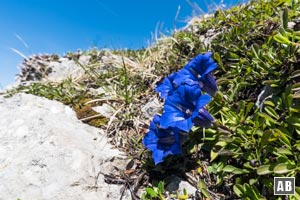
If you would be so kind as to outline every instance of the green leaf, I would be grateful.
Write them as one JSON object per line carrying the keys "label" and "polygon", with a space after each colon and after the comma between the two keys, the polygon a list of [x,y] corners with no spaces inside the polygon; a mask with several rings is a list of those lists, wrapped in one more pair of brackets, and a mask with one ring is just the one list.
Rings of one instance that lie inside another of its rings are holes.
{"label": "green leaf", "polygon": [[272,130],[267,130],[263,132],[263,136],[262,134],[260,141],[259,139],[260,148],[264,147],[265,145],[269,144],[270,140],[272,140],[274,133],[274,131]]}
{"label": "green leaf", "polygon": [[273,172],[279,174],[284,174],[294,170],[296,167],[293,165],[289,163],[279,163],[281,164],[276,164],[273,169]]}
{"label": "green leaf", "polygon": [[250,179],[249,182],[250,185],[253,185],[258,182],[258,179]]}
{"label": "green leaf", "polygon": [[233,186],[233,190],[238,197],[242,197],[243,193],[244,193],[244,189],[242,185],[238,184],[236,184]]}
{"label": "green leaf", "polygon": [[219,141],[214,145],[216,146],[225,147],[227,144],[227,142],[225,141]]}
{"label": "green leaf", "polygon": [[300,199],[300,187],[295,187],[295,199]]}
{"label": "green leaf", "polygon": [[154,190],[153,188],[147,187],[145,190],[147,194],[148,194],[153,198],[158,196],[158,195]]}
{"label": "green leaf", "polygon": [[268,115],[264,113],[258,113],[258,115],[268,121],[273,122],[271,123],[276,123],[273,118],[272,118]]}
{"label": "green leaf", "polygon": [[299,127],[300,127],[300,118],[292,116],[293,117],[289,117],[287,120],[288,123],[294,126]]}
{"label": "green leaf", "polygon": [[229,52],[229,55],[230,59],[235,60],[239,60],[239,56],[236,54],[232,52]]}
{"label": "green leaf", "polygon": [[252,102],[248,103],[245,111],[245,117],[248,116],[249,113],[252,108],[253,108],[254,104],[255,103]]}
{"label": "green leaf", "polygon": [[300,143],[296,144],[293,146],[293,147],[297,149],[299,152],[300,150]]}
{"label": "green leaf", "polygon": [[162,181],[161,180],[158,184],[158,191],[161,195],[164,191],[164,182]]}
{"label": "green leaf", "polygon": [[281,147],[282,148],[278,148],[277,151],[278,154],[289,155],[293,155],[293,154],[289,149]]}
{"label": "green leaf", "polygon": [[264,101],[264,105],[268,105],[272,107],[275,107],[275,104],[271,101]]}
{"label": "green leaf", "polygon": [[262,165],[258,167],[257,170],[257,174],[260,175],[264,175],[272,173],[272,171],[270,169],[270,165]]}
{"label": "green leaf", "polygon": [[274,129],[275,132],[280,135],[280,140],[281,140],[286,144],[289,149],[291,149],[291,145],[290,140],[289,138],[291,137],[290,134],[290,132],[284,128],[283,127],[278,127],[280,128]]}
{"label": "green leaf", "polygon": [[250,186],[250,185],[246,183],[244,184],[245,192],[247,195],[248,196],[252,199],[250,200],[259,200],[261,195],[260,196],[259,192],[255,186]]}
{"label": "green leaf", "polygon": [[223,171],[228,172],[235,174],[242,174],[249,173],[249,171],[245,169],[241,169],[233,166],[231,165],[226,165],[223,169]]}
{"label": "green leaf", "polygon": [[218,152],[216,152],[213,150],[211,150],[210,155],[211,159],[210,162],[211,162],[217,158],[218,156]]}
{"label": "green leaf", "polygon": [[286,8],[284,8],[282,12],[281,17],[282,24],[284,29],[287,29],[288,25],[288,9]]}
{"label": "green leaf", "polygon": [[283,174],[287,173],[296,169],[296,166],[289,163],[272,163],[274,164],[264,165],[263,165],[257,168],[257,174],[259,175],[263,175],[272,173]]}
{"label": "green leaf", "polygon": [[267,113],[268,114],[276,119],[279,119],[279,117],[275,110],[272,108],[268,106],[267,105],[264,109]]}
{"label": "green leaf", "polygon": [[285,44],[291,44],[292,42],[288,39],[289,38],[284,36],[280,33],[276,34],[278,35],[273,36],[274,40],[278,42],[278,43]]}
{"label": "green leaf", "polygon": [[211,198],[210,194],[207,189],[205,182],[201,179],[200,178],[200,182],[199,180],[198,186],[201,192],[205,197],[210,199]]}

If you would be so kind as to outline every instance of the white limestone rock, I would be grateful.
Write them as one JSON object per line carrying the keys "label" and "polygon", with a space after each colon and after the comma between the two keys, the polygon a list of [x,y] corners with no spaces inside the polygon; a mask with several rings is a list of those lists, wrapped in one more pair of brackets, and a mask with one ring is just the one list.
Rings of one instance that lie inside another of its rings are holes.
{"label": "white limestone rock", "polygon": [[[52,71],[45,79],[49,81],[58,82],[59,82],[69,77],[75,79],[80,77],[84,75],[84,69],[79,66],[75,61],[68,58],[62,57],[57,61],[51,61],[48,65],[52,70]],[[89,63],[90,57],[90,56],[81,55],[79,58],[78,62],[82,65],[85,66]]]}
{"label": "white limestone rock", "polygon": [[[54,199],[67,200],[119,199],[121,185],[109,185],[104,182],[104,177],[100,172],[107,174],[113,170],[113,166],[116,165],[120,168],[125,165],[126,160],[121,159],[121,152],[115,149],[109,144],[100,129],[95,128],[82,123],[77,119],[74,112],[68,107],[58,102],[27,94],[17,94],[10,98],[0,97],[0,200],[15,199],[33,199],[37,200],[41,199],[46,200]],[[128,195],[122,199],[131,199]]]}

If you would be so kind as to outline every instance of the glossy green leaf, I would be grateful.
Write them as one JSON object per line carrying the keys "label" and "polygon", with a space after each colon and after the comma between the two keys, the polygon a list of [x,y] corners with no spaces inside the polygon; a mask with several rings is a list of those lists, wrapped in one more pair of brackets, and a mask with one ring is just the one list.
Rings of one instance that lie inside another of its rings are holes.
{"label": "glossy green leaf", "polygon": [[267,113],[269,115],[275,118],[276,119],[280,118],[279,117],[278,115],[274,109],[268,106],[267,105],[264,109]]}
{"label": "glossy green leaf", "polygon": [[154,190],[153,188],[148,187],[146,188],[145,189],[146,193],[148,194],[153,198],[158,196],[158,195]]}
{"label": "glossy green leaf", "polygon": [[286,8],[284,8],[282,12],[281,17],[282,25],[284,29],[287,29],[288,23],[288,9]]}
{"label": "glossy green leaf", "polygon": [[223,171],[228,172],[235,174],[244,174],[249,172],[249,171],[245,169],[241,169],[231,165],[226,165],[223,169]]}
{"label": "glossy green leaf", "polygon": [[272,170],[270,170],[270,165],[262,165],[258,167],[257,170],[257,174],[260,175],[264,175],[272,173]]}
{"label": "glossy green leaf", "polygon": [[217,152],[213,150],[211,150],[210,153],[211,160],[209,161],[211,162],[217,158],[218,156],[218,152]]}
{"label": "glossy green leaf", "polygon": [[275,107],[275,104],[271,101],[264,101],[264,105],[269,105],[267,106]]}
{"label": "glossy green leaf", "polygon": [[292,43],[288,38],[284,36],[280,33],[279,33],[273,37],[275,41],[279,42],[277,43],[286,44],[291,44]]}
{"label": "glossy green leaf", "polygon": [[279,154],[288,155],[293,155],[293,154],[289,149],[281,147],[282,148],[278,148],[276,152]]}
{"label": "glossy green leaf", "polygon": [[207,198],[211,198],[209,191],[208,193],[207,187],[205,183],[201,178],[200,181],[199,180],[198,186],[202,194]]}
{"label": "glossy green leaf", "polygon": [[233,186],[233,190],[238,197],[242,197],[243,193],[244,193],[244,189],[242,185],[238,184],[236,184]]}
{"label": "glossy green leaf", "polygon": [[274,173],[280,174],[284,174],[289,172],[295,169],[295,166],[291,164],[287,163],[281,163],[279,164],[275,164],[273,170]]}

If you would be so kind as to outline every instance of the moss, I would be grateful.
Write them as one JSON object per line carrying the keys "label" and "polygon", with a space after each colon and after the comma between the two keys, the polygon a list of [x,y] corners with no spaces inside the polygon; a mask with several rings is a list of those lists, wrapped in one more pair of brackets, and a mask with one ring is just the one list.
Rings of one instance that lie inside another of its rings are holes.
{"label": "moss", "polygon": [[[97,105],[97,103],[93,103],[85,105],[85,103],[93,99],[87,98],[81,100],[80,103],[73,106],[73,109],[76,113],[77,118],[90,125],[96,127],[101,127],[107,123],[108,121],[108,119],[106,117],[102,116],[98,116],[100,114],[98,113],[92,109],[92,107]],[[89,119],[87,118],[94,117],[92,116],[97,116],[97,117]],[[83,120],[83,119],[87,119],[87,120]]]}

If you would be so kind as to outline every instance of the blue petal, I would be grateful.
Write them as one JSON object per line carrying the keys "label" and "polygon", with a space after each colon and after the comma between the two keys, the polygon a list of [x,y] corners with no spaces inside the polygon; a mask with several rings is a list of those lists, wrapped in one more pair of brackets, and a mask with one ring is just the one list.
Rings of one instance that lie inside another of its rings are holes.
{"label": "blue petal", "polygon": [[176,88],[174,84],[173,85],[173,80],[176,75],[176,73],[172,73],[172,74],[168,76],[168,77],[164,79],[162,83],[156,87],[156,92],[158,92],[159,93],[161,98],[165,98],[169,95],[172,94],[173,90]]}
{"label": "blue petal", "polygon": [[198,115],[193,121],[196,127],[197,126],[206,127],[211,127],[212,125],[212,121],[213,123],[214,119],[206,109],[203,108],[199,111]]}
{"label": "blue petal", "polygon": [[184,84],[177,88],[173,95],[169,96],[166,101],[166,104],[175,105],[180,105],[186,107],[191,110],[195,108],[192,108],[195,103],[194,103],[201,95],[201,89],[197,81],[197,84],[191,85]]}
{"label": "blue petal", "polygon": [[178,143],[176,143],[176,144],[172,146],[171,151],[173,154],[181,154],[181,145]]}
{"label": "blue petal", "polygon": [[199,55],[190,61],[185,67],[192,75],[198,79],[204,76],[212,71],[217,68],[217,65],[211,57],[212,56],[212,52],[207,52],[209,53],[201,54]]}
{"label": "blue petal", "polygon": [[177,112],[164,112],[162,115],[160,123],[160,127],[163,128],[167,128],[171,126],[171,127],[175,127],[177,121],[181,121],[185,120],[184,115],[184,114],[179,111]]}
{"label": "blue petal", "polygon": [[195,85],[191,85],[193,86],[187,85],[184,87],[185,91],[185,94],[184,99],[185,99],[192,102],[193,101],[197,100],[201,95],[201,90],[199,84]]}
{"label": "blue petal", "polygon": [[174,113],[176,112],[181,113],[179,108],[176,106],[179,105],[175,102],[170,101],[169,97],[167,100],[168,100],[168,104],[166,103],[165,102],[164,109],[164,113],[167,112],[174,112]]}
{"label": "blue petal", "polygon": [[208,74],[201,80],[200,85],[202,85],[202,90],[207,93],[213,96],[218,90],[216,82],[212,74],[210,73]]}
{"label": "blue petal", "polygon": [[217,64],[215,63],[214,62],[212,59],[213,63],[208,63],[206,66],[205,72],[201,75],[204,76],[209,73],[216,69],[217,68]]}
{"label": "blue petal", "polygon": [[207,60],[211,58],[212,54],[212,52],[206,52],[206,53],[201,55],[203,55],[203,60]]}
{"label": "blue petal", "polygon": [[163,158],[165,157],[164,152],[163,150],[156,150],[154,151],[153,151],[152,155],[155,165],[159,164],[159,163],[163,162]]}
{"label": "blue petal", "polygon": [[193,125],[192,118],[193,117],[190,117],[184,120],[178,121],[176,121],[173,126],[174,127],[175,127],[183,131],[188,132],[189,132]]}
{"label": "blue petal", "polygon": [[207,104],[210,102],[211,98],[208,94],[203,94],[205,95],[201,95],[199,99],[197,100],[196,105],[196,109],[195,109],[197,112]]}
{"label": "blue petal", "polygon": [[174,144],[171,148],[171,149],[166,152],[167,155],[171,154],[176,155],[177,154],[181,154],[182,153],[181,149],[181,145],[178,143]]}
{"label": "blue petal", "polygon": [[[165,102],[165,105],[170,105],[176,107],[176,105],[181,105],[183,102],[184,104],[183,99],[184,101],[182,93],[184,93],[184,91],[181,91],[184,89],[181,87],[177,89],[174,94],[173,94],[169,96],[168,97]],[[164,109],[165,111],[165,108]]]}
{"label": "blue petal", "polygon": [[194,82],[195,81],[197,81],[197,79],[188,69],[184,68],[180,70],[174,78],[173,83],[179,86],[183,84],[184,83],[190,84]]}
{"label": "blue petal", "polygon": [[152,122],[150,123],[153,124],[159,124],[160,120],[160,116],[156,114],[153,118]]}
{"label": "blue petal", "polygon": [[155,150],[157,145],[158,139],[157,134],[156,136],[155,132],[149,131],[144,137],[142,142],[144,146],[148,148],[148,149],[153,151],[154,150]]}

